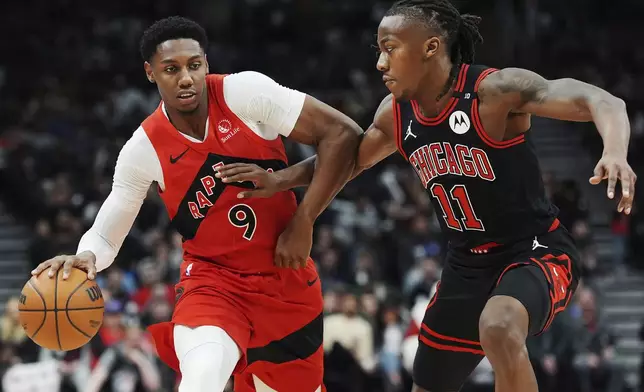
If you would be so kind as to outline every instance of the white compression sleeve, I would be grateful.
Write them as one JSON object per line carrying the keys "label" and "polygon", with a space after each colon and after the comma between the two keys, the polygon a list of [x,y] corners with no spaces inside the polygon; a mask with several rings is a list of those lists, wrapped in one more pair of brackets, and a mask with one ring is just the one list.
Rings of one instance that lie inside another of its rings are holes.
{"label": "white compression sleeve", "polygon": [[240,352],[238,347],[231,337],[221,328],[213,326],[202,326],[191,328],[181,325],[174,325],[174,339],[175,351],[180,364],[180,368],[182,377],[178,392],[223,392],[227,382],[240,358]]}
{"label": "white compression sleeve", "polygon": [[122,148],[116,164],[111,192],[101,207],[91,228],[84,234],[79,243],[77,253],[88,251],[95,253],[97,270],[101,271],[107,268],[114,260],[125,238],[129,232],[136,218],[150,186],[155,181],[161,184],[163,180],[161,165],[154,149],[143,129],[139,128]]}

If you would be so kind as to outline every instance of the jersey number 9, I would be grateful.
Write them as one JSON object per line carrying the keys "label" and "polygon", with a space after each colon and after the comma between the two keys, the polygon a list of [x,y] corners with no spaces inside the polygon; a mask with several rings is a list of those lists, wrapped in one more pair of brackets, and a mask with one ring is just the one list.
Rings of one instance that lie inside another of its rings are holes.
{"label": "jersey number 9", "polygon": [[243,238],[249,241],[252,240],[254,234],[256,229],[257,223],[257,219],[254,210],[249,206],[245,204],[237,204],[230,209],[228,216],[230,222],[233,226],[244,229]]}

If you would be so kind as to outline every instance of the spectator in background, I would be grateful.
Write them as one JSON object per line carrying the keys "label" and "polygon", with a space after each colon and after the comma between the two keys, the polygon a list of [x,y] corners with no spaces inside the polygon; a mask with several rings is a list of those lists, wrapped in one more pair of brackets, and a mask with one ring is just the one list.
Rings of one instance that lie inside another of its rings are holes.
{"label": "spectator in background", "polygon": [[369,383],[370,376],[375,367],[374,348],[374,334],[372,325],[358,314],[358,301],[355,295],[350,293],[346,293],[342,296],[341,313],[331,314],[324,317],[324,324],[323,345],[325,353],[325,383],[330,390],[329,384],[335,385],[334,391],[364,391]]}
{"label": "spectator in background", "polygon": [[44,260],[46,260],[56,253],[55,245],[52,239],[52,230],[50,222],[46,219],[42,218],[35,224],[34,236],[31,241],[29,248],[29,266],[30,270],[35,268]]}
{"label": "spectator in background", "polygon": [[545,392],[554,392],[571,390],[573,386],[577,384],[576,375],[572,370],[573,358],[575,354],[575,339],[573,321],[569,310],[558,316],[553,322],[549,329],[539,336],[530,337],[527,342],[528,349],[533,366],[539,383],[540,391]]}
{"label": "spectator in background", "polygon": [[575,222],[582,219],[585,219],[587,215],[587,208],[582,202],[582,194],[576,181],[572,180],[565,180],[560,183],[559,188],[552,197],[552,200],[556,206],[560,209],[559,219],[564,226],[568,228],[572,228]]}
{"label": "spectator in background", "polygon": [[161,377],[151,342],[144,337],[143,332],[138,324],[134,323],[125,326],[125,337],[123,341],[107,349],[101,356],[89,379],[85,392],[157,392],[161,390]]}
{"label": "spectator in background", "polygon": [[19,320],[19,297],[12,297],[7,301],[4,315],[0,319],[0,337],[2,346],[4,361],[12,364],[17,363],[30,363],[38,361],[39,357],[40,348],[28,338]]}
{"label": "spectator in background", "polygon": [[418,263],[406,273],[403,283],[402,288],[403,295],[408,298],[414,298],[418,292],[428,293],[431,291],[431,287],[440,279],[441,270],[439,260],[434,257],[425,257],[420,259]]}
{"label": "spectator in background", "polygon": [[403,390],[403,381],[401,355],[401,350],[404,334],[401,323],[401,320],[397,306],[387,306],[382,313],[383,337],[382,348],[379,355],[379,359],[380,365],[384,373],[384,379],[385,383],[384,388],[385,392],[398,392]]}
{"label": "spectator in background", "polygon": [[574,365],[578,375],[581,392],[605,391],[610,392],[621,392],[624,386],[624,373],[622,367],[615,359],[615,337],[606,325],[605,320],[601,318],[597,308],[595,294],[590,288],[585,287],[578,293],[578,304],[581,311],[581,318],[575,331],[576,349],[577,354],[574,359]]}

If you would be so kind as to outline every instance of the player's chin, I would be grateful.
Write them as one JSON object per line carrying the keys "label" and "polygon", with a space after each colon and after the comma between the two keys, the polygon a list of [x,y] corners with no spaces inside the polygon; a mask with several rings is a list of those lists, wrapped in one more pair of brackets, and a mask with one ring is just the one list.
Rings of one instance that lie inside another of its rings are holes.
{"label": "player's chin", "polygon": [[187,114],[195,112],[199,107],[200,101],[197,96],[194,96],[194,99],[188,100],[176,99],[173,106],[176,110],[182,113],[186,113]]}
{"label": "player's chin", "polygon": [[406,96],[405,91],[398,82],[394,80],[390,80],[385,83],[385,85],[389,91],[394,97],[397,101],[403,101],[407,100]]}

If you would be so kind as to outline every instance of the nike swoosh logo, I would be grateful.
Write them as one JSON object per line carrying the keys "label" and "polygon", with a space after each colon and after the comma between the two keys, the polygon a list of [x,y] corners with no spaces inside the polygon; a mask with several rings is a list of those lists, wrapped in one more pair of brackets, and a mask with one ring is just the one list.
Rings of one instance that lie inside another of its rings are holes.
{"label": "nike swoosh logo", "polygon": [[318,278],[317,276],[316,278],[312,280],[308,280],[307,283],[307,284],[310,288],[312,286],[317,282]]}
{"label": "nike swoosh logo", "polygon": [[186,149],[186,150],[176,157],[170,156],[170,162],[171,164],[175,164],[178,161],[188,152],[189,148]]}

